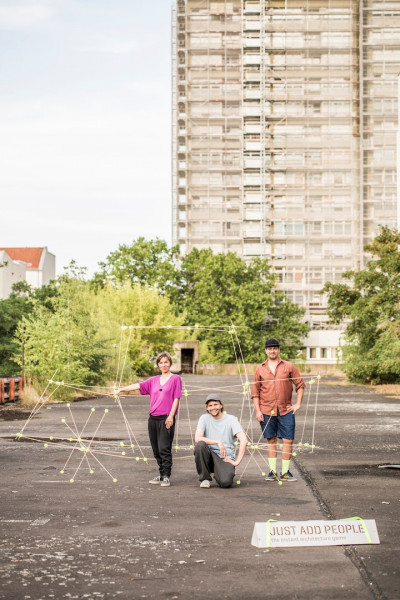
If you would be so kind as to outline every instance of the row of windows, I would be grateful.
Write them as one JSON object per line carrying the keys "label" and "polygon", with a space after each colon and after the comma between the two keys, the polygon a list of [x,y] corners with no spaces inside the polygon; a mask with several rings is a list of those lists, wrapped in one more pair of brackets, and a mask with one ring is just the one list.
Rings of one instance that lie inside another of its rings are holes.
{"label": "row of windows", "polygon": [[352,231],[352,226],[351,222],[335,221],[325,222],[317,221],[309,223],[305,223],[300,221],[274,221],[273,226],[273,232],[277,235],[302,235],[306,234],[313,235],[351,235]]}
{"label": "row of windows", "polygon": [[[245,44],[247,40],[252,41],[256,41],[263,40],[270,47],[277,47],[286,46],[290,48],[302,48],[306,45],[315,45],[319,46],[331,45],[335,48],[351,46],[353,38],[351,32],[336,32],[332,31],[328,32],[281,32],[263,33],[260,25],[260,29],[254,29],[254,33],[248,33],[242,36],[240,30],[224,32],[218,31],[211,31],[205,28],[201,31],[193,31],[189,32],[189,39],[193,43],[202,45],[205,39],[207,47],[214,47],[214,44],[220,43],[225,36],[236,37]],[[387,40],[393,39],[393,32],[389,31],[386,35]],[[250,28],[249,23],[244,22],[244,28]],[[377,42],[382,41],[378,38],[375,38]]]}
{"label": "row of windows", "polygon": [[[308,28],[304,26],[307,21],[311,21],[314,25],[318,22],[322,25],[334,21],[340,21],[341,30],[345,22],[351,31],[352,22],[352,5],[349,1],[348,7],[336,8],[331,8],[327,10],[326,6],[312,8],[307,4],[302,8],[298,7],[297,1],[295,7],[290,7],[290,2],[286,2],[284,11],[268,12],[263,17],[265,22],[279,22],[302,23],[301,31]],[[235,22],[241,18],[241,5],[237,5],[227,2],[219,3],[211,2],[209,8],[205,5],[204,7],[192,7],[186,12],[188,21],[192,22],[219,21]],[[244,8],[244,13],[260,12],[260,2],[253,3],[247,2]]]}
{"label": "row of windows", "polygon": [[[353,156],[349,151],[334,149],[321,151],[317,150],[313,151],[294,152],[290,151],[279,153],[264,153],[264,165],[300,166],[308,164],[313,165],[322,165],[334,161],[336,165],[339,162],[349,163]],[[211,148],[206,152],[192,151],[190,156],[191,164],[195,165],[231,164],[239,162],[242,155],[240,150],[227,152],[217,151]],[[396,155],[395,149],[382,148],[378,148],[373,150],[366,150],[365,155],[367,160],[385,161],[389,162],[394,160]],[[257,161],[258,166],[261,165],[259,153],[249,153],[245,155],[245,166],[251,166],[251,161]]]}
{"label": "row of windows", "polygon": [[[266,185],[303,185],[307,183],[316,186],[328,186],[332,185],[339,186],[349,186],[352,182],[352,173],[348,171],[335,171],[318,173],[306,172],[302,171],[296,172],[276,172],[273,174],[267,171],[263,175],[263,182],[259,173],[244,173],[243,178],[240,173],[234,173],[214,172],[205,171],[203,172],[192,172],[191,177],[191,184],[202,186],[212,185],[225,186],[239,186],[242,184],[249,186],[261,186],[262,182]],[[383,172],[372,173],[371,178],[378,183],[384,181],[388,183],[395,182],[395,172],[391,171]],[[186,185],[186,181],[183,177],[179,182],[179,186]]]}
{"label": "row of windows", "polygon": [[[262,114],[266,117],[287,117],[313,115],[346,117],[350,117],[352,105],[350,101],[313,101],[303,102],[274,102],[273,104],[269,102],[264,102],[263,105],[253,103],[247,107],[243,106],[244,113],[249,112],[249,116],[257,116],[253,113],[261,114],[262,107]],[[226,112],[227,108],[236,109],[236,115],[240,114],[241,108],[239,98],[236,102],[231,99],[225,101],[205,102],[206,98],[199,101],[191,101],[189,105],[190,114],[196,118],[204,115],[204,119],[209,116],[222,117]],[[275,127],[275,132],[281,131],[288,134],[288,127],[281,127],[279,130]],[[304,127],[297,125],[296,127],[304,134]],[[337,132],[336,124],[329,130]],[[181,112],[186,110],[184,106],[180,107]],[[268,126],[274,126],[273,122]]]}
{"label": "row of windows", "polygon": [[337,347],[308,347],[307,350],[307,359],[335,359],[337,356]]}
{"label": "row of windows", "polygon": [[301,243],[284,243],[274,244],[274,249],[273,253],[275,258],[288,257],[303,259],[308,256],[316,258],[319,257],[327,258],[332,257],[350,257],[352,254],[352,243],[338,243],[328,242],[326,243],[311,243],[307,244]]}
{"label": "row of windows", "polygon": [[305,196],[301,195],[285,196],[276,196],[270,200],[272,202],[275,208],[286,208],[289,206],[301,206],[306,205],[310,206],[329,205],[330,207],[339,206],[349,206],[352,200],[350,195],[345,195],[331,194],[333,195],[321,195]]}
{"label": "row of windows", "polygon": [[[243,128],[239,119],[234,120],[230,117],[228,121],[222,116],[217,115],[208,117],[206,116],[193,117],[188,120],[184,119],[184,130],[197,134],[212,134],[235,133],[241,134],[243,130],[247,133],[261,133],[261,126],[260,119],[261,115],[259,106],[255,105],[253,108],[257,109],[258,113],[247,117]],[[265,133],[272,132],[276,134],[311,135],[328,135],[333,133],[342,134],[347,134],[352,132],[351,120],[337,121],[333,123],[317,122],[292,123],[285,120],[276,124],[272,119],[268,119],[265,125]],[[239,110],[239,103],[223,102],[223,106],[233,107],[236,106]],[[320,105],[320,102],[311,101],[313,106]],[[280,109],[286,105],[282,102],[279,102]],[[200,102],[196,107],[196,109],[201,109]],[[390,122],[393,127],[395,121],[391,120]],[[219,108],[222,103],[218,103]]]}
{"label": "row of windows", "polygon": [[[314,65],[321,65],[325,66],[334,65],[340,67],[349,67],[353,65],[354,61],[351,51],[345,54],[341,53],[335,54],[330,52],[326,53],[322,51],[310,51],[308,52],[293,54],[283,54],[265,53],[264,64],[272,64],[275,66],[284,66],[282,65],[292,66],[305,65],[303,66]],[[248,60],[249,55],[247,54],[244,58]]]}
{"label": "row of windows", "polygon": [[[274,32],[270,34],[265,34],[261,37],[268,42],[269,47],[277,47],[302,48],[307,45],[316,46],[321,47],[319,46],[331,45],[335,48],[351,46],[352,44],[352,34],[348,32],[335,32],[331,31],[331,32]],[[254,39],[248,35],[244,39]]]}
{"label": "row of windows", "polygon": [[[324,66],[335,65],[336,67],[347,68],[351,67],[354,62],[351,50],[347,53],[335,53],[312,50],[308,52],[300,52],[296,54],[282,54],[265,52],[262,60],[260,54],[247,52],[243,58],[244,65],[261,64],[268,67],[268,64],[276,66],[291,65],[295,66],[300,65],[305,66],[320,65]],[[221,46],[221,52],[208,53],[190,54],[187,60],[188,67],[199,67],[231,65],[241,65],[241,54],[232,52],[226,53],[225,49]],[[180,64],[184,64],[182,57]],[[207,44],[204,44],[205,49]]]}
{"label": "row of windows", "polygon": [[[301,194],[297,195],[284,196],[278,195],[272,197],[266,196],[264,203],[260,193],[246,191],[244,198],[244,205],[254,204],[253,208],[257,205],[261,204],[272,205],[276,208],[282,208],[304,206],[317,206],[320,211],[325,204],[331,208],[349,206],[352,200],[350,195],[340,195],[336,193],[329,195],[315,195],[305,196]],[[237,205],[241,205],[240,197],[233,195],[227,196],[214,194],[210,195],[193,194],[191,199],[194,205],[201,207],[205,207],[211,205],[221,205],[226,202]],[[395,202],[396,198],[395,193],[387,195],[375,190],[373,201],[382,203],[386,199]],[[185,195],[179,195],[179,201],[185,203],[187,199]]]}
{"label": "row of windows", "polygon": [[343,282],[343,274],[346,270],[342,268],[320,267],[308,267],[307,269],[297,268],[275,268],[275,273],[280,283],[293,284],[293,283],[302,284],[306,283],[315,284],[323,284],[326,282],[338,283]]}
{"label": "row of windows", "polygon": [[[261,46],[273,50],[274,48],[291,50],[296,49],[304,51],[291,56],[296,56],[296,63],[306,58],[308,53],[315,53],[319,56],[326,56],[328,52],[342,48],[351,52],[352,49],[351,42],[349,44],[346,39],[340,39],[338,44],[335,46],[335,39],[325,40],[321,43],[314,41],[309,43],[300,33],[292,46],[289,39],[283,41],[276,39],[271,42],[268,34],[261,37],[242,37],[239,32],[221,32],[211,33],[207,32],[201,33],[189,33],[187,44],[187,48],[191,50],[200,50],[204,49],[218,51],[223,51],[227,48],[230,50],[235,50],[243,45],[246,48],[259,50]],[[321,59],[326,64],[334,61],[336,65],[342,63],[336,58],[331,61],[328,59]],[[331,55],[337,57],[339,53]],[[200,64],[197,62],[191,64]]]}
{"label": "row of windows", "polygon": [[[263,253],[271,254],[277,260],[284,258],[297,258],[301,259],[310,258],[330,258],[337,257],[348,258],[352,256],[352,243],[342,243],[328,242],[326,243],[284,243],[274,244],[272,249],[268,243],[263,246]],[[263,233],[261,226],[242,232],[239,223],[233,223],[227,224],[219,222],[204,223],[200,222],[198,223],[192,223],[190,227],[190,233],[192,237],[212,238],[213,237],[237,237],[247,233],[247,238],[261,238]],[[185,227],[179,227],[179,237],[186,237],[187,232]],[[324,280],[322,273],[318,276],[315,272],[315,279],[314,284]],[[330,280],[330,277],[325,277],[326,281]]]}
{"label": "row of windows", "polygon": [[[317,207],[319,211],[323,211],[324,207],[328,207],[332,209],[350,207],[352,200],[351,195],[339,195],[337,190],[333,190],[332,194],[320,195],[292,195],[288,196],[274,195],[267,194],[263,201],[263,196],[260,191],[250,190],[246,190],[243,200],[243,204],[249,208],[257,208],[261,205],[265,205],[267,209],[271,208],[278,209],[291,209]],[[204,206],[218,204],[227,201],[234,202],[238,205],[242,204],[237,190],[219,190],[221,194],[215,189],[207,191],[201,190],[192,190],[192,194],[189,200],[191,204]],[[395,198],[394,192],[383,193],[381,189],[379,195],[375,194],[371,201],[381,202],[387,199],[391,201]],[[186,203],[187,198],[183,193],[179,197],[182,202]],[[232,192],[227,195],[224,194],[225,191]]]}
{"label": "row of windows", "polygon": [[[321,77],[315,77],[310,81],[306,80],[296,83],[291,80],[268,82],[268,91],[271,96],[278,92],[302,96],[306,91],[313,94],[321,92],[325,94],[330,94],[335,91],[342,96],[347,94],[351,89],[351,84],[350,80],[337,81],[337,77],[328,79]],[[207,79],[204,83],[197,82],[189,85],[187,90],[185,84],[179,84],[180,91],[205,92],[212,90],[216,92],[226,91],[230,93],[234,91],[242,91],[243,85],[237,81],[232,81],[225,79],[223,81],[215,82]],[[255,71],[252,69],[246,71],[244,75],[244,89],[247,91],[259,91],[262,89],[261,82],[261,74],[259,70]],[[386,97],[395,96],[395,88],[384,89]]]}

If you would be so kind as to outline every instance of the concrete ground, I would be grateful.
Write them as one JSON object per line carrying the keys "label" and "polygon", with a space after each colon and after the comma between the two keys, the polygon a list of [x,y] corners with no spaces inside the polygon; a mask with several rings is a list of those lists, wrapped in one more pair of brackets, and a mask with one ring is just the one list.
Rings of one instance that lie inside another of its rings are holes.
{"label": "concrete ground", "polygon": [[[26,421],[1,420],[14,414],[7,409],[0,411],[0,465],[2,475],[0,497],[1,546],[0,597],[9,600],[86,599],[228,599],[335,600],[400,599],[399,534],[399,469],[380,469],[378,465],[399,464],[399,433],[400,415],[398,398],[377,395],[365,387],[343,385],[340,381],[322,379],[318,395],[314,435],[313,431],[316,387],[314,383],[307,412],[307,395],[297,419],[297,441],[316,444],[317,448],[300,447],[292,469],[299,481],[280,486],[264,480],[255,461],[245,459],[236,471],[241,483],[230,489],[199,489],[195,470],[186,407],[182,402],[171,488],[148,485],[148,480],[156,474],[154,460],[136,462],[118,443],[129,440],[120,409],[108,398],[94,398],[74,403],[71,410],[59,403],[43,408],[24,430],[26,437],[42,438],[42,442],[14,439]],[[250,544],[254,523],[270,519],[289,520],[339,519],[354,516],[376,520],[381,545],[374,545],[256,549]],[[249,424],[249,410],[241,411],[241,388],[223,389],[240,383],[238,376],[186,376],[192,430],[204,408],[204,397],[219,387],[228,412],[238,415],[246,429]],[[72,455],[65,474],[60,474],[71,451],[48,438],[64,437],[68,426],[80,431],[90,415],[83,437],[90,435],[103,440],[103,452],[117,451],[119,456],[97,455],[101,463],[92,458],[77,470],[82,454],[76,450]],[[138,442],[145,456],[151,458],[146,431],[147,398],[123,400],[124,411],[135,435],[135,456],[141,456]],[[255,442],[259,436],[259,424],[251,422]]]}

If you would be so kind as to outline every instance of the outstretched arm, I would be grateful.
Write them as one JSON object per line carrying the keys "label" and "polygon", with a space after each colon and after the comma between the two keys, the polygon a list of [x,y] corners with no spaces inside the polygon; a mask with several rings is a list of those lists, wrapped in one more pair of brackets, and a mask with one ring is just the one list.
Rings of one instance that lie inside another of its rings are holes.
{"label": "outstretched arm", "polygon": [[133,384],[119,388],[115,391],[116,396],[117,395],[120,395],[121,393],[126,392],[138,390],[140,389],[140,384],[138,383],[133,383]]}

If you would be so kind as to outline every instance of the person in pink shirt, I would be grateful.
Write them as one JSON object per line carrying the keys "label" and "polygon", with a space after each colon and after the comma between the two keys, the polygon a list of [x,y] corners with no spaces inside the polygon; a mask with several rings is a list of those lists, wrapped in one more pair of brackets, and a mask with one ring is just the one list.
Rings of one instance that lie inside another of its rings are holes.
{"label": "person in pink shirt", "polygon": [[142,382],[119,388],[115,393],[119,395],[124,392],[139,390],[141,395],[150,395],[150,406],[148,424],[149,437],[154,456],[157,461],[160,475],[152,479],[148,483],[166,487],[170,486],[170,481],[172,466],[172,448],[175,426],[175,416],[177,412],[182,392],[182,382],[180,376],[171,372],[172,359],[169,353],[162,352],[157,356],[156,363],[162,374],[150,378]]}

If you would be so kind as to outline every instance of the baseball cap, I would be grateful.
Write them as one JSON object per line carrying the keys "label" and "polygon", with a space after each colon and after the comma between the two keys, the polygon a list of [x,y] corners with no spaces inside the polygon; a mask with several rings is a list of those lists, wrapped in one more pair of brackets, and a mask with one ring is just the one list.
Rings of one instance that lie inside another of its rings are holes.
{"label": "baseball cap", "polygon": [[222,403],[221,399],[219,395],[215,393],[212,393],[207,396],[205,404],[207,405],[208,403],[212,401],[216,401],[222,404]]}
{"label": "baseball cap", "polygon": [[280,346],[279,341],[274,338],[270,338],[266,340],[265,344],[265,348],[272,347],[277,347],[279,348]]}

